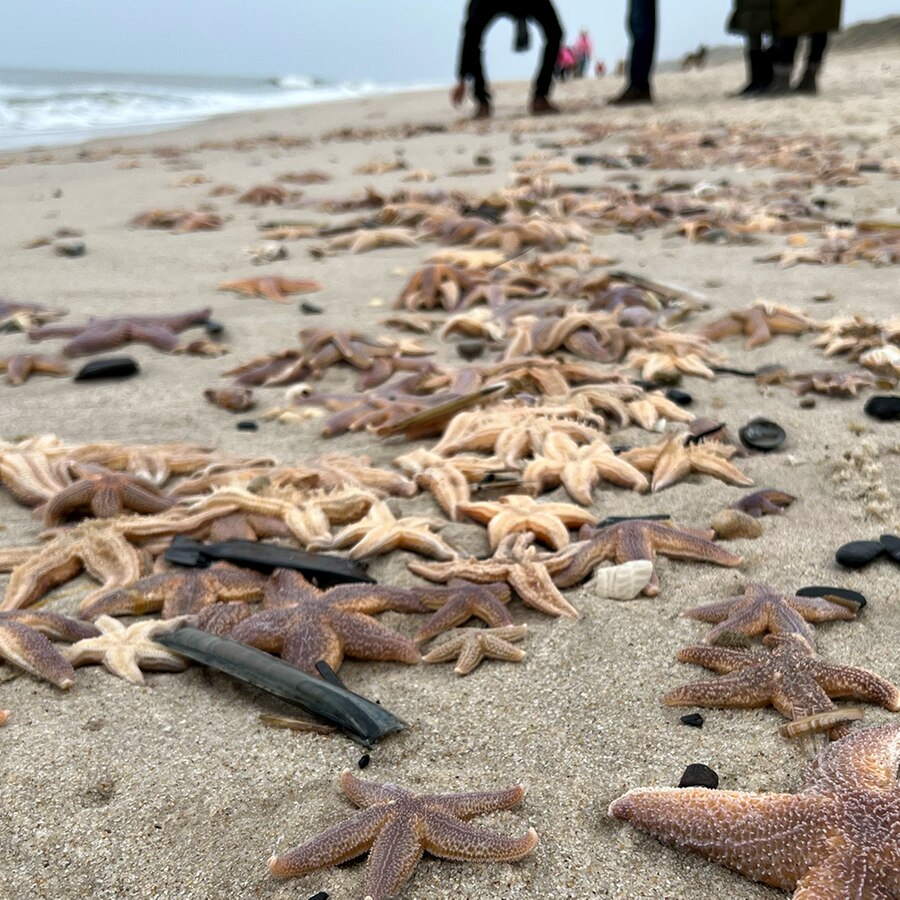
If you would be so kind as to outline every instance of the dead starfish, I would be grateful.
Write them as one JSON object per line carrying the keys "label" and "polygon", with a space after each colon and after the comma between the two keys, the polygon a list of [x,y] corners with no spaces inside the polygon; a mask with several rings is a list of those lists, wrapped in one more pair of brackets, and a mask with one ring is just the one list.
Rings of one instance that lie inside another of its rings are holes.
{"label": "dead starfish", "polygon": [[846,621],[856,618],[856,610],[824,598],[795,596],[781,593],[771,587],[758,583],[749,583],[743,594],[721,601],[692,608],[683,613],[687,617],[709,623],[719,623],[703,639],[705,644],[714,644],[724,633],[733,632],[752,637],[769,632],[774,634],[795,633],[803,636],[812,647],[815,643],[814,630],[809,624],[841,620]]}
{"label": "dead starfish", "polygon": [[[662,700],[665,705],[747,709],[772,705],[785,717],[797,719],[834,709],[830,697],[851,698],[876,703],[892,711],[900,711],[900,689],[877,675],[859,668],[829,664],[818,657],[804,636],[794,633],[767,635],[763,642],[771,651],[762,653],[704,645],[683,648],[677,655],[678,661],[701,665],[725,676],[714,680],[694,682],[667,693]],[[843,724],[829,730],[830,737],[835,740],[847,734],[848,726]]]}
{"label": "dead starfish", "polygon": [[513,646],[513,642],[520,641],[526,636],[528,627],[524,624],[485,628],[457,628],[450,632],[448,638],[429,651],[422,659],[427,663],[438,663],[456,659],[455,673],[460,676],[467,675],[480,665],[485,658],[516,662],[521,661],[527,653],[520,648]]}
{"label": "dead starfish", "polygon": [[278,185],[271,184],[269,185],[257,185],[247,190],[238,198],[238,202],[260,206],[270,204],[281,205],[290,200],[300,197],[298,192],[290,192]]}
{"label": "dead starfish", "polygon": [[63,376],[70,374],[70,367],[65,362],[42,355],[34,354],[18,354],[0,360],[0,370],[7,373],[7,381],[14,386],[19,386],[23,384],[34,374],[42,374]]}
{"label": "dead starfish", "polygon": [[519,838],[509,838],[469,824],[468,820],[478,815],[510,808],[519,804],[526,791],[521,785],[507,790],[479,793],[441,794],[417,794],[393,785],[379,785],[357,779],[345,769],[339,782],[345,795],[362,810],[351,819],[324,832],[317,837],[279,856],[274,856],[267,862],[273,874],[284,877],[294,877],[349,860],[369,850],[365,889],[368,900],[385,900],[398,894],[411,876],[424,851],[445,859],[476,861],[510,862],[523,858],[535,848],[538,838],[533,828]]}
{"label": "dead starfish", "polygon": [[819,323],[809,318],[796,310],[764,301],[757,301],[747,309],[730,313],[704,326],[699,333],[709,340],[716,341],[742,334],[746,336],[745,348],[750,349],[769,343],[775,334],[800,335],[819,328]]}
{"label": "dead starfish", "polygon": [[682,374],[693,375],[710,379],[715,378],[715,373],[709,364],[722,362],[722,358],[712,354],[705,339],[694,335],[684,335],[673,333],[659,333],[641,343],[643,348],[633,350],[624,361],[626,365],[640,370],[642,379],[649,381],[678,381]]}
{"label": "dead starfish", "polygon": [[897,774],[900,763],[900,725],[892,724],[859,732],[827,746],[807,768],[799,791],[794,794],[762,794],[701,788],[633,789],[612,803],[608,813],[670,845],[699,853],[752,879],[794,893],[796,900],[900,897],[900,844],[892,838],[900,827],[900,787]]}
{"label": "dead starfish", "polygon": [[511,595],[509,587],[501,583],[483,585],[459,579],[451,579],[448,588],[433,588],[419,593],[419,599],[426,608],[436,610],[418,630],[413,638],[417,642],[425,641],[472,618],[479,618],[492,627],[512,625],[513,621],[506,607]]}
{"label": "dead starfish", "polygon": [[376,228],[374,229],[361,229],[333,238],[325,246],[311,247],[308,252],[315,258],[332,255],[341,250],[349,250],[350,253],[357,254],[384,247],[418,247],[414,230],[403,228]]}
{"label": "dead starfish", "polygon": [[[634,519],[623,521],[595,530],[588,530],[587,539],[573,545],[560,555],[565,562],[554,574],[554,582],[561,587],[570,587],[584,580],[600,562],[611,561],[618,565],[634,560],[644,559],[654,562],[658,553],[670,558],[706,562],[734,568],[743,562],[743,558],[731,553],[712,541],[714,531],[694,528],[672,522]],[[655,572],[642,592],[648,596],[656,596],[659,592],[658,578]]]}
{"label": "dead starfish", "polygon": [[730,505],[730,507],[757,518],[767,515],[779,515],[796,500],[794,496],[776,489],[764,489],[744,496]]}
{"label": "dead starfish", "polygon": [[60,318],[67,314],[67,310],[47,307],[37,304],[20,303],[0,298],[0,332],[11,330],[26,331],[34,327]]}
{"label": "dead starfish", "polygon": [[183,209],[174,209],[170,210],[153,210],[136,216],[131,223],[135,227],[155,229],[165,229],[174,234],[186,233],[196,231],[208,231],[220,229],[225,221],[221,216],[207,210],[200,210],[194,211]]}
{"label": "dead starfish", "polygon": [[393,304],[393,308],[410,310],[442,308],[448,311],[453,311],[459,308],[464,298],[473,288],[485,279],[479,274],[456,266],[446,265],[426,265],[412,275]]}
{"label": "dead starfish", "polygon": [[280,303],[289,303],[289,295],[300,293],[307,293],[321,290],[322,286],[319,282],[312,280],[297,280],[274,276],[265,276],[240,280],[234,280],[222,282],[217,289],[230,291],[254,297],[260,297]]}
{"label": "dead starfish", "polygon": [[873,372],[860,371],[844,373],[831,371],[822,371],[798,373],[792,377],[794,394],[798,396],[804,396],[809,393],[817,393],[829,396],[848,397],[856,397],[861,390],[874,388],[878,386],[879,380]]}

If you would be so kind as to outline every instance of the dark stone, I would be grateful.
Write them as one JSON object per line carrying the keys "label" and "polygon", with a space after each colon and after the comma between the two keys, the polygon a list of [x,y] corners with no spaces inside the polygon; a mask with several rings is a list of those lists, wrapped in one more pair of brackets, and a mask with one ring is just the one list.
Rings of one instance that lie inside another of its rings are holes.
{"label": "dark stone", "polygon": [[786,436],[784,431],[777,423],[758,416],[739,429],[739,438],[748,448],[765,452],[770,452],[776,450],[784,443]]}
{"label": "dark stone", "polygon": [[358,762],[358,766],[361,770],[367,768],[371,761],[370,754],[366,753],[359,758]]}
{"label": "dark stone", "polygon": [[252,420],[241,420],[236,423],[237,430],[244,431],[257,431],[259,427],[258,423]]}
{"label": "dark stone", "polygon": [[85,364],[74,376],[74,382],[111,378],[125,378],[133,376],[141,372],[138,363],[131,357],[123,356],[121,357],[110,357],[94,359]]}
{"label": "dark stone", "polygon": [[863,568],[888,550],[881,541],[852,541],[839,548],[835,555],[836,561],[845,568],[857,569]]}
{"label": "dark stone", "polygon": [[882,171],[882,167],[880,163],[874,162],[861,162],[857,168],[858,172],[862,173],[869,172],[876,173]]}
{"label": "dark stone", "polygon": [[703,716],[698,713],[692,713],[681,716],[680,719],[681,723],[688,726],[698,728],[702,728],[704,721]]}
{"label": "dark stone", "polygon": [[880,543],[884,546],[886,551],[895,561],[900,562],[900,537],[889,534],[883,534],[880,538]]}
{"label": "dark stone", "polygon": [[694,787],[702,787],[712,789],[717,789],[719,782],[718,775],[710,768],[703,764],[690,764],[686,768],[678,785],[679,788]]}
{"label": "dark stone", "polygon": [[224,333],[225,327],[223,324],[214,320],[207,320],[204,324],[204,329],[208,335],[213,336]]}
{"label": "dark stone", "polygon": [[687,392],[678,388],[668,388],[665,393],[666,397],[673,402],[683,407],[689,406],[693,401],[693,397]]}
{"label": "dark stone", "polygon": [[75,238],[65,238],[54,241],[52,245],[55,253],[60,256],[69,257],[78,257],[83,256],[86,252],[86,246],[83,240]]}
{"label": "dark stone", "polygon": [[329,894],[325,891],[320,891],[308,899],[311,900],[328,900]]}
{"label": "dark stone", "polygon": [[306,301],[302,301],[299,306],[301,312],[310,315],[315,315],[322,314],[323,309],[315,304]]}
{"label": "dark stone", "polygon": [[816,407],[816,402],[815,398],[811,397],[803,397],[799,402],[799,406],[804,409],[811,409]]}
{"label": "dark stone", "polygon": [[475,166],[480,167],[487,167],[494,165],[492,157],[486,154],[479,154],[475,156],[473,161]]}
{"label": "dark stone", "polygon": [[807,597],[824,597],[822,598],[835,597],[856,605],[860,609],[867,605],[867,601],[864,595],[858,592],[849,589],[826,586],[807,586],[796,591],[796,596]]}
{"label": "dark stone", "polygon": [[457,354],[462,358],[466,360],[470,360],[478,358],[483,354],[485,347],[484,341],[477,339],[463,340],[456,346]]}
{"label": "dark stone", "polygon": [[900,420],[900,396],[882,395],[877,395],[870,398],[865,405],[864,412],[874,418],[884,421],[896,421]]}

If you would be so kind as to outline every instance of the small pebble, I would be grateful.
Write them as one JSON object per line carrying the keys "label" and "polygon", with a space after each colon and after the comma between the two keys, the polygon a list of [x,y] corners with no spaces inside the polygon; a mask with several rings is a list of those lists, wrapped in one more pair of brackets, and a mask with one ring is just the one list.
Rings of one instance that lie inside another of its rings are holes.
{"label": "small pebble", "polygon": [[208,335],[212,336],[222,334],[226,327],[220,322],[213,320],[207,320],[204,324],[204,329]]}
{"label": "small pebble", "polygon": [[479,357],[483,354],[485,347],[484,342],[477,339],[461,341],[457,346],[457,354],[462,358],[466,360],[471,360]]}
{"label": "small pebble", "polygon": [[236,429],[242,431],[257,431],[259,428],[258,423],[252,420],[242,420],[236,423]]}
{"label": "small pebble", "polygon": [[813,301],[820,302],[826,302],[830,301],[834,299],[834,295],[830,292],[826,291],[820,291],[812,295]]}
{"label": "small pebble", "polygon": [[834,597],[839,598],[853,604],[860,610],[867,605],[867,601],[864,595],[856,591],[844,588],[825,586],[807,586],[796,591],[796,596],[827,597]]}
{"label": "small pebble", "polygon": [[492,157],[486,154],[477,154],[473,160],[473,164],[478,167],[487,167],[493,165],[493,161]]}
{"label": "small pebble", "polygon": [[358,762],[358,766],[361,770],[367,768],[370,763],[371,759],[370,754],[366,753],[359,758]]}
{"label": "small pebble", "polygon": [[75,238],[67,238],[54,241],[52,245],[54,251],[58,256],[71,257],[78,257],[83,256],[86,252],[86,246],[83,240]]}
{"label": "small pebble", "polygon": [[871,417],[884,421],[896,421],[900,420],[900,396],[881,395],[877,395],[870,398],[865,405],[864,412]]}
{"label": "small pebble", "polygon": [[807,396],[802,398],[799,402],[799,406],[804,409],[810,409],[815,408],[816,404],[816,400],[812,397]]}
{"label": "small pebble", "polygon": [[786,435],[783,429],[776,422],[758,416],[740,428],[738,433],[741,441],[748,448],[765,452],[770,452],[776,450],[784,443]]}
{"label": "small pebble", "polygon": [[665,393],[665,396],[670,400],[680,406],[685,407],[690,405],[693,401],[693,397],[687,392],[678,388],[668,388]]}
{"label": "small pebble", "polygon": [[109,378],[125,378],[133,376],[140,372],[139,364],[133,358],[126,356],[120,357],[110,357],[94,359],[85,364],[73,377],[76,382]]}
{"label": "small pebble", "polygon": [[895,561],[900,562],[900,537],[890,534],[883,534],[880,538],[881,544],[885,547],[886,551]]}
{"label": "small pebble", "polygon": [[307,301],[302,301],[299,306],[301,312],[310,315],[317,315],[323,312],[322,308],[314,304]]}
{"label": "small pebble", "polygon": [[710,767],[703,764],[690,764],[686,768],[678,785],[679,788],[694,787],[702,787],[712,789],[717,789],[719,781],[718,776]]}
{"label": "small pebble", "polygon": [[329,894],[325,891],[320,891],[308,899],[311,900],[328,900]]}
{"label": "small pebble", "polygon": [[681,716],[680,719],[681,723],[688,726],[698,728],[702,728],[704,723],[704,719],[702,715],[698,713],[692,713]]}
{"label": "small pebble", "polygon": [[846,568],[859,569],[869,564],[879,556],[886,552],[886,546],[880,541],[852,541],[839,548],[835,555],[836,561]]}
{"label": "small pebble", "polygon": [[757,538],[763,534],[763,527],[760,520],[742,511],[731,508],[727,508],[720,511],[711,521],[710,526],[715,532],[717,537],[726,540],[738,538]]}

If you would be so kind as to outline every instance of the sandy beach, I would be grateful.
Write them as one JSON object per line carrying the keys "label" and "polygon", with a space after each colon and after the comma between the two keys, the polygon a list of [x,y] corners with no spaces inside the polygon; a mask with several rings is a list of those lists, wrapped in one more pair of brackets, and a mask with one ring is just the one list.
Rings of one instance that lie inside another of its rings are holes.
{"label": "sandy beach", "polygon": [[[202,389],[230,384],[220,373],[255,356],[293,346],[298,328],[342,328],[398,336],[380,323],[411,273],[439,248],[433,241],[315,259],[307,251],[322,238],[285,243],[289,258],[255,267],[245,250],[260,244],[260,222],[295,219],[330,225],[347,219],[321,212],[320,202],[375,190],[448,189],[482,197],[510,186],[516,164],[531,157],[570,162],[577,154],[627,155],[644,130],[716,136],[725,157],[735,131],[832,142],[843,159],[871,161],[850,186],[813,182],[794,190],[823,201],[831,219],[900,221],[900,59],[895,48],[829,58],[819,97],[745,102],[723,98],[743,80],[737,64],[659,77],[655,107],[611,112],[603,103],[620,85],[613,79],[562,84],[555,95],[565,114],[541,121],[524,117],[525,85],[497,85],[497,117],[488,125],[463,122],[441,92],[401,95],[227,117],[156,135],[0,155],[0,297],[67,308],[66,323],[115,314],[163,314],[210,306],[230,352],[220,358],[163,353],[137,343],[112,353],[134,355],[143,372],[129,381],[73,383],[70,379],[34,378],[19,388],[0,382],[0,439],[52,433],[69,442],[191,442],[231,454],[299,462],[325,452],[364,454],[383,467],[418,444],[360,432],[324,440],[321,418],[289,424],[261,417],[267,409],[285,405],[284,388],[261,388],[256,410],[236,416],[204,401]],[[541,840],[533,854],[513,865],[448,862],[425,856],[401,896],[408,898],[773,898],[787,896],[690,854],[667,848],[606,815],[609,802],[634,786],[675,786],[688,763],[704,763],[717,771],[722,789],[792,792],[819,742],[781,738],[775,710],[705,710],[702,729],[679,723],[686,710],[660,706],[663,693],[710,673],[674,661],[677,650],[702,639],[706,626],[681,616],[686,608],[740,593],[751,580],[791,593],[804,585],[835,585],[863,591],[869,602],[856,621],[825,624],[817,632],[820,655],[900,682],[900,568],[885,558],[855,573],[836,566],[833,553],[844,542],[900,532],[900,427],[864,415],[868,392],[846,399],[816,395],[810,409],[785,385],[762,390],[753,379],[720,374],[715,380],[685,377],[694,413],[725,422],[732,433],[756,415],[777,421],[788,434],[782,450],[734,460],[758,487],[784,489],[798,498],[783,516],[764,517],[762,537],[726,544],[746,559],[739,569],[658,559],[660,595],[621,602],[595,597],[589,583],[565,592],[581,619],[550,619],[513,601],[509,611],[529,628],[520,665],[489,661],[463,679],[448,666],[346,661],[340,672],[347,685],[406,719],[409,729],[378,744],[362,777],[428,792],[486,790],[524,783],[529,791],[521,807],[475,821],[510,836],[534,826]],[[3,665],[0,706],[12,713],[0,736],[4,798],[0,811],[0,896],[12,898],[255,898],[363,898],[363,861],[285,881],[270,876],[265,861],[352,814],[337,779],[364,751],[346,738],[273,730],[258,723],[259,713],[290,714],[285,704],[196,666],[181,674],[150,674],[140,689],[94,665],[79,670],[75,688],[66,692]],[[597,230],[590,249],[619,261],[615,267],[701,294],[710,305],[678,328],[689,331],[762,298],[800,310],[818,321],[855,314],[883,321],[900,312],[897,265],[780,265],[756,259],[789,249],[786,234],[764,234],[747,246],[688,240],[666,226],[638,231]],[[661,182],[746,188],[752,197],[770,189],[792,169],[757,168],[751,160],[685,169],[582,167],[546,177],[591,191],[634,183],[647,190]],[[750,490],[695,475],[660,493],[641,494],[604,485],[594,493],[597,517],[661,513],[698,527]],[[782,364],[795,371],[854,368],[839,356],[826,360],[809,335],[778,337],[751,352],[736,338],[714,345],[736,369]],[[290,171],[327,172],[331,182],[305,186],[295,204],[257,208],[209,191],[221,183],[245,190]],[[129,227],[134,216],[152,209],[207,206],[227,219],[221,230],[177,235]],[[324,290],[282,304],[217,291],[220,281],[264,275],[318,280]],[[35,543],[42,524],[5,492],[0,492],[0,548]],[[63,227],[80,230],[88,252],[74,259],[22,244]],[[370,561],[378,582],[419,585],[405,565],[415,556],[398,551]],[[449,522],[440,534],[467,554],[489,553],[483,526]],[[27,351],[58,354],[60,341],[34,345],[21,333],[0,334],[0,358]],[[82,579],[53,594],[46,608],[73,614],[90,580]],[[396,501],[405,515],[439,515],[429,493]],[[316,388],[352,392],[356,373],[334,367]],[[421,336],[440,363],[460,364],[453,344]],[[384,174],[355,174],[363,164],[400,157],[407,168]],[[653,443],[658,436],[629,427],[614,438],[631,446]],[[419,619],[388,612],[381,620],[410,636]],[[608,134],[587,145],[573,143],[587,125],[608,126]],[[865,704],[864,727],[896,720],[892,714]],[[334,133],[341,128],[373,129],[376,136],[347,141]],[[443,131],[402,136],[404,125],[443,125]],[[435,173],[429,184],[401,180],[417,169]],[[304,298],[324,309],[321,315],[304,315],[297,306]],[[488,159],[484,174],[451,175]],[[258,431],[238,431],[237,419],[256,419]],[[569,502],[562,487],[543,498]]]}

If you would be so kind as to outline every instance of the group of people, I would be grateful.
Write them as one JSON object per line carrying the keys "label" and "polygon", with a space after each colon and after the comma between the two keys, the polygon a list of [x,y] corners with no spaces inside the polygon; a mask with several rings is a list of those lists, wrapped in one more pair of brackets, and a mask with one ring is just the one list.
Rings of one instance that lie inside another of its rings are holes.
{"label": "group of people", "polygon": [[[808,94],[817,93],[817,79],[830,33],[840,28],[841,0],[734,0],[734,9],[728,24],[729,31],[745,35],[748,82],[737,94],[743,96],[781,96],[793,91]],[[461,45],[457,81],[450,97],[455,106],[463,102],[469,83],[477,106],[475,119],[489,118],[492,114],[491,97],[484,74],[482,43],[485,31],[498,16],[509,16],[517,22],[515,48],[518,52],[528,48],[528,21],[535,22],[544,34],[543,56],[533,87],[529,111],[538,116],[560,111],[549,99],[554,75],[565,73],[584,75],[594,49],[585,30],[572,48],[563,47],[563,31],[552,0],[469,0]],[[625,89],[608,103],[618,106],[653,103],[651,80],[657,37],[657,0],[628,0],[627,25],[631,41]],[[809,44],[805,69],[796,85],[791,80],[800,38],[807,36]]]}

